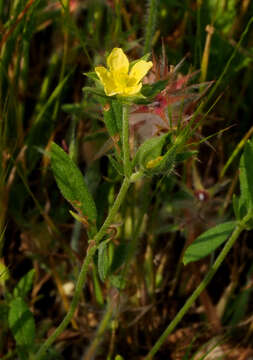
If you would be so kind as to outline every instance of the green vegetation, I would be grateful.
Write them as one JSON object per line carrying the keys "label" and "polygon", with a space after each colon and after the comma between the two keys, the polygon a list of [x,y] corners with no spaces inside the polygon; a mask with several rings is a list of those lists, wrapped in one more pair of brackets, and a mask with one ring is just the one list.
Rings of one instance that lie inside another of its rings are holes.
{"label": "green vegetation", "polygon": [[0,320],[0,358],[7,360],[80,359],[84,360],[169,359],[199,360],[211,357],[219,359],[245,359],[252,354],[252,296],[253,164],[252,96],[253,92],[253,3],[247,0],[139,0],[0,0]]}

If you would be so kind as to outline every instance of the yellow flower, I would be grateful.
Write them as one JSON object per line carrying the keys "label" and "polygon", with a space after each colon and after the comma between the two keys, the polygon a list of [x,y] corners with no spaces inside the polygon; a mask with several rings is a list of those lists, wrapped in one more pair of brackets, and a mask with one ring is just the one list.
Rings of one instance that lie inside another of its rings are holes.
{"label": "yellow flower", "polygon": [[141,89],[142,85],[141,80],[147,73],[154,64],[150,61],[148,62],[143,60],[139,60],[134,64],[129,73],[129,62],[127,57],[121,48],[114,48],[110,54],[107,58],[107,63],[108,69],[102,66],[96,67],[95,71],[104,87],[104,90],[107,96],[112,96],[117,94],[123,96],[129,96],[137,94]]}

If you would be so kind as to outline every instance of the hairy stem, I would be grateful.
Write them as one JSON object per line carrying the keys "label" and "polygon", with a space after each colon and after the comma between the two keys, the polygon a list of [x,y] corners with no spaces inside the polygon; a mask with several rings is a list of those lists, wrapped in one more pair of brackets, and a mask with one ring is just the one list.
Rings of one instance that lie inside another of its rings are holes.
{"label": "hairy stem", "polygon": [[116,199],[104,223],[98,232],[95,236],[90,242],[90,244],[87,250],[87,253],[82,265],[77,282],[71,305],[68,312],[60,324],[49,338],[45,342],[35,356],[34,360],[38,360],[42,358],[42,357],[50,346],[55,340],[64,330],[67,326],[71,320],[78,305],[79,301],[86,279],[89,266],[97,249],[98,249],[99,243],[103,238],[108,228],[112,222],[118,210],[124,199],[130,185],[130,179],[125,178],[121,186],[120,190]]}
{"label": "hairy stem", "polygon": [[129,140],[129,125],[128,112],[129,110],[127,105],[123,105],[122,122],[122,134],[123,152],[124,172],[125,177],[129,178],[130,177],[132,172],[131,167],[130,157]]}

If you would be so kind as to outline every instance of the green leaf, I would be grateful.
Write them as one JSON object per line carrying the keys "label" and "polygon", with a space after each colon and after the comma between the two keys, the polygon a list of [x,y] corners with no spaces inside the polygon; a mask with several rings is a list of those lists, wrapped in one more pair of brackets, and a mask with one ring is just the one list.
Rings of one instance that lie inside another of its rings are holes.
{"label": "green leaf", "polygon": [[102,281],[105,281],[106,277],[108,273],[109,265],[109,260],[107,251],[108,243],[106,240],[99,245],[98,252],[98,272],[100,277]]}
{"label": "green leaf", "polygon": [[119,133],[116,120],[114,111],[112,105],[112,101],[111,101],[107,104],[109,105],[109,109],[105,109],[104,107],[104,114],[103,112],[104,117],[103,118],[107,129],[110,136],[112,137]]}
{"label": "green leaf", "polygon": [[95,80],[99,80],[99,79],[96,73],[97,72],[86,72],[88,73],[83,73],[83,75],[84,75],[91,79],[97,81]]}
{"label": "green leaf", "polygon": [[74,217],[73,218],[84,225],[87,225],[87,222],[85,218],[76,213],[71,210],[69,210],[70,214]]}
{"label": "green leaf", "polygon": [[99,89],[87,86],[83,87],[82,90],[83,92],[87,92],[95,95],[101,96],[103,98],[107,98],[105,99],[111,100],[111,98],[109,96],[105,95],[104,91],[103,89]]}
{"label": "green leaf", "polygon": [[94,222],[96,221],[97,213],[95,203],[84,181],[83,176],[81,172],[75,164],[65,152],[64,150],[54,143],[52,143],[50,152],[52,169],[58,186],[62,194],[68,202],[69,201],[74,208],[81,212],[82,215],[87,216],[88,220]]}
{"label": "green leaf", "polygon": [[7,266],[5,266],[1,261],[0,264],[0,285],[5,285],[5,282],[9,279],[10,275],[9,274],[9,270]]}
{"label": "green leaf", "polygon": [[245,204],[247,208],[247,212],[253,212],[253,160],[252,162],[253,156],[253,143],[250,141],[248,141],[245,146],[244,151],[241,157],[240,162],[239,174],[240,182],[240,188],[241,194],[240,198],[242,204]]}
{"label": "green leaf", "polygon": [[116,355],[115,360],[124,360],[124,358],[120,355],[118,355],[120,354]]}
{"label": "green leaf", "polygon": [[13,291],[13,294],[15,298],[19,297],[24,298],[31,289],[33,285],[34,275],[35,275],[35,271],[36,270],[32,269],[27,274],[22,277],[16,286]]}
{"label": "green leaf", "polygon": [[218,247],[225,242],[234,229],[236,225],[236,221],[229,221],[231,222],[226,222],[218,225],[208,230],[199,236],[186,250],[183,259],[184,266],[185,265],[191,262],[197,261],[213,252]]}
{"label": "green leaf", "polygon": [[109,134],[112,137],[116,135],[121,133],[122,127],[122,104],[119,100],[108,98],[108,100],[106,103],[102,98],[102,103],[104,107],[104,114],[103,112],[104,117],[104,121]]}
{"label": "green leaf", "polygon": [[180,133],[173,141],[173,145],[169,144],[168,148],[164,155],[160,158],[158,162],[154,164],[150,164],[153,166],[148,166],[148,168],[146,172],[146,175],[164,174],[168,175],[171,171],[177,159],[178,160],[182,160],[183,162],[184,158],[185,152],[182,151],[185,145],[187,138],[188,134],[187,133],[187,129],[184,130],[186,131]]}
{"label": "green leaf", "polygon": [[[183,160],[190,155],[182,151],[185,145],[187,138],[187,134],[182,134],[173,140],[173,144],[166,144],[170,138],[170,134],[165,134],[159,137],[152,138],[145,141],[139,148],[133,161],[133,165],[139,164],[146,176],[151,176],[157,174],[168,174],[172,169],[176,160]],[[164,155],[164,148],[167,149]]]}
{"label": "green leaf", "polygon": [[17,344],[21,346],[32,346],[34,342],[35,336],[35,324],[34,320],[33,315],[29,309],[29,308],[22,298],[16,298],[10,302],[10,308],[8,318],[9,326],[15,339]]}
{"label": "green leaf", "polygon": [[151,160],[153,160],[159,156],[160,154],[161,156],[162,149],[165,143],[168,136],[168,134],[165,134],[159,137],[156,137],[146,140],[139,148],[133,161],[133,167],[137,164],[145,168],[147,163]]}
{"label": "green leaf", "polygon": [[[103,292],[101,288],[101,283],[99,279],[98,271],[97,267],[94,266],[92,269],[92,279],[94,288],[94,292],[95,298],[97,302],[100,306],[103,306],[104,304],[104,297]],[[96,263],[96,259],[94,259]]]}
{"label": "green leaf", "polygon": [[150,174],[162,174],[160,173],[168,174],[172,169],[175,162],[176,157],[178,154],[178,145],[174,145],[168,149],[166,153],[162,156],[162,158],[154,168],[150,168],[149,171]]}
{"label": "green leaf", "polygon": [[235,216],[238,221],[242,220],[247,214],[247,206],[244,200],[241,196],[239,197],[234,194],[233,195],[233,207]]}

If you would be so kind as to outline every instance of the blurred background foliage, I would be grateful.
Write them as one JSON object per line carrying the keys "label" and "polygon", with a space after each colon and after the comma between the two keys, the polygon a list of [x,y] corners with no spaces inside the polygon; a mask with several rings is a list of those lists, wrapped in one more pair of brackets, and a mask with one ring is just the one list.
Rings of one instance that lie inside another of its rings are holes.
{"label": "blurred background foliage", "polygon": [[[14,289],[20,279],[31,270],[35,269],[33,287],[23,296],[35,318],[37,345],[56,326],[68,308],[73,286],[87,246],[87,233],[73,218],[54,181],[46,152],[50,142],[54,140],[65,149],[78,164],[95,199],[101,223],[118,189],[119,177],[102,149],[108,138],[105,132],[101,109],[96,98],[81,90],[85,86],[93,86],[92,81],[82,74],[102,63],[113,47],[122,47],[133,60],[142,56],[147,20],[148,0],[62,0],[56,1],[34,0],[0,0],[0,120],[0,258],[4,273],[9,272],[9,277],[1,277],[0,292],[0,358],[16,359],[16,340],[9,328],[6,316]],[[184,248],[207,228],[232,217],[231,198],[238,189],[238,166],[240,149],[253,132],[252,124],[253,64],[253,26],[251,26],[221,82],[209,102],[209,106],[220,96],[219,100],[197,132],[195,139],[199,140],[218,132],[216,136],[196,146],[198,153],[197,159],[187,161],[174,170],[171,176],[145,180],[133,187],[111,230],[112,244],[109,251],[119,263],[113,265],[117,274],[121,274],[120,283],[126,282],[125,287],[107,281],[101,283],[95,265],[91,271],[77,315],[56,344],[58,355],[52,350],[52,358],[62,355],[66,359],[91,359],[96,351],[96,359],[113,359],[118,352],[126,358],[140,359],[148,350],[197,284],[213,261],[213,257],[183,268],[181,261]],[[196,82],[218,80],[225,68],[253,12],[253,2],[248,0],[161,0],[156,3],[156,22],[151,44],[153,55],[160,59],[164,50],[169,65],[176,65],[185,57],[179,72],[185,74],[199,70],[195,77]],[[215,342],[224,359],[246,359],[252,349],[252,266],[253,250],[250,232],[242,237],[211,284],[185,318],[175,334],[170,336],[156,359],[190,359],[193,353],[219,333],[226,337]],[[92,342],[99,323],[107,314],[109,319],[100,344]],[[135,236],[129,251],[126,243]],[[231,164],[225,172],[224,167],[230,157]],[[236,148],[239,153],[231,157]],[[132,232],[136,227],[138,236]]]}

